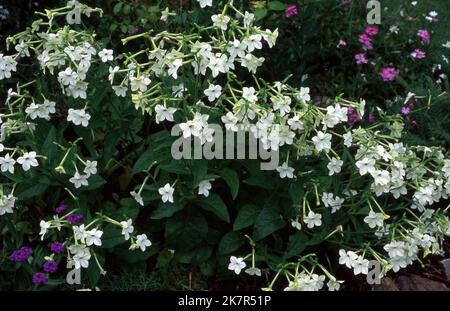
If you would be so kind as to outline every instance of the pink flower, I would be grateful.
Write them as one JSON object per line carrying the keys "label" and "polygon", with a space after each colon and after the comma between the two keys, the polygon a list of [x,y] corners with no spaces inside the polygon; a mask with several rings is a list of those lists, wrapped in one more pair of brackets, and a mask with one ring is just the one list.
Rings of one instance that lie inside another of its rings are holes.
{"label": "pink flower", "polygon": [[340,39],[336,47],[339,48],[343,46],[346,46],[347,44],[347,42],[346,41],[341,39],[341,41]]}
{"label": "pink flower", "polygon": [[290,4],[285,10],[285,16],[286,18],[290,18],[297,15],[298,13],[296,5],[292,4]]}
{"label": "pink flower", "polygon": [[376,117],[373,113],[369,113],[368,118],[368,122],[370,123],[374,123],[376,121]]}
{"label": "pink flower", "polygon": [[382,68],[379,74],[385,82],[389,82],[395,80],[396,78],[399,74],[399,70],[394,67],[386,67]]}
{"label": "pink flower", "polygon": [[367,26],[365,30],[365,34],[370,35],[368,36],[373,36],[378,34],[379,32],[379,30],[377,26],[375,26],[369,25],[371,26]]}
{"label": "pink flower", "polygon": [[414,58],[418,59],[422,59],[426,58],[426,52],[423,51],[419,49],[415,49],[415,51],[411,53],[411,56]]}
{"label": "pink flower", "polygon": [[367,64],[368,62],[368,61],[366,57],[365,53],[359,53],[355,55],[355,59],[357,64],[361,65],[362,64]]}
{"label": "pink flower", "polygon": [[408,106],[404,106],[406,107],[402,107],[401,110],[401,114],[405,116],[409,114],[410,114],[411,110],[412,109]]}
{"label": "pink flower", "polygon": [[361,43],[364,50],[369,50],[373,49],[373,43],[372,45],[373,39],[371,38],[366,34],[362,34],[358,37],[358,41]]}
{"label": "pink flower", "polygon": [[417,34],[421,39],[423,44],[429,44],[430,42],[431,37],[429,32],[426,30],[420,29],[422,30],[418,30]]}

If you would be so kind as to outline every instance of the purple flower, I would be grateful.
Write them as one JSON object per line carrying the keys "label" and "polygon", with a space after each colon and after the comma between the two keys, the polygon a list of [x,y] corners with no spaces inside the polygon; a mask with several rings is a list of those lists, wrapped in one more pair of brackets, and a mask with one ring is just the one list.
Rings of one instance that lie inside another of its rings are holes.
{"label": "purple flower", "polygon": [[13,251],[11,255],[9,256],[9,260],[13,261],[14,262],[22,262],[28,259],[32,253],[32,248],[24,246],[17,250]]}
{"label": "purple flower", "polygon": [[58,254],[62,253],[64,250],[64,245],[58,241],[56,241],[52,243],[50,248],[53,253]]}
{"label": "purple flower", "polygon": [[374,114],[373,113],[369,113],[368,118],[369,123],[374,123],[376,120],[376,118]]}
{"label": "purple flower", "polygon": [[399,74],[399,70],[394,67],[385,67],[380,71],[380,75],[385,82],[389,82],[395,80]]}
{"label": "purple flower", "polygon": [[349,125],[352,125],[356,123],[361,121],[361,118],[355,109],[351,107],[348,107],[348,121],[347,121]]}
{"label": "purple flower", "polygon": [[298,11],[296,5],[292,4],[290,4],[285,10],[285,16],[286,18],[290,18],[297,15],[298,13]]}
{"label": "purple flower", "polygon": [[44,263],[43,267],[44,271],[48,272],[49,273],[53,273],[57,271],[58,266],[56,262],[52,260],[46,260]]}
{"label": "purple flower", "polygon": [[340,39],[336,47],[339,48],[343,46],[346,46],[347,44],[348,43],[344,40]]}
{"label": "purple flower", "polygon": [[85,218],[81,215],[74,214],[70,214],[67,216],[67,220],[73,224],[77,224],[83,221],[84,219]]}
{"label": "purple flower", "polygon": [[404,106],[406,107],[402,107],[401,110],[401,114],[405,116],[409,114],[410,114],[411,110],[412,109],[408,106]]}
{"label": "purple flower", "polygon": [[379,32],[379,30],[377,26],[374,26],[370,25],[365,28],[365,33],[370,36],[373,36],[378,34]]}
{"label": "purple flower", "polygon": [[369,50],[373,49],[373,39],[371,38],[366,34],[361,34],[360,36],[359,34],[358,40],[361,44],[364,50]]}
{"label": "purple flower", "polygon": [[414,49],[416,50],[412,53],[411,54],[412,57],[418,59],[422,59],[426,58],[426,52],[423,51],[419,49]]}
{"label": "purple flower", "polygon": [[420,37],[423,44],[429,44],[430,42],[431,37],[430,34],[427,30],[421,29],[419,29],[417,35]]}
{"label": "purple flower", "polygon": [[48,281],[47,276],[42,272],[37,272],[39,273],[35,273],[32,279],[32,282],[36,285],[45,285]]}
{"label": "purple flower", "polygon": [[67,205],[63,204],[60,204],[55,210],[56,214],[59,215],[62,213],[67,210]]}
{"label": "purple flower", "polygon": [[359,53],[355,55],[355,59],[357,64],[367,64],[368,62],[367,58],[366,57],[365,53]]}
{"label": "purple flower", "polygon": [[417,124],[416,120],[411,120],[410,123],[411,126],[413,127],[417,126]]}

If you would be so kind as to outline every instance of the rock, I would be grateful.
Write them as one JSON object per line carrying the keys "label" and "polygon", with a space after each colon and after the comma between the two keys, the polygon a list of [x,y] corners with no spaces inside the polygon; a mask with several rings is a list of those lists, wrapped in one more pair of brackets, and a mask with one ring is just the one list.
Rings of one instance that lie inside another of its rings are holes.
{"label": "rock", "polygon": [[416,275],[411,275],[407,276],[399,276],[396,280],[398,287],[401,291],[450,291],[450,289],[443,283],[439,282]]}
{"label": "rock", "polygon": [[385,277],[381,279],[381,284],[377,285],[374,285],[374,290],[377,291],[399,291],[399,289],[396,284],[392,279],[388,277]]}
{"label": "rock", "polygon": [[450,259],[445,259],[441,261],[442,264],[445,270],[446,275],[447,279],[447,281],[449,281],[450,283]]}

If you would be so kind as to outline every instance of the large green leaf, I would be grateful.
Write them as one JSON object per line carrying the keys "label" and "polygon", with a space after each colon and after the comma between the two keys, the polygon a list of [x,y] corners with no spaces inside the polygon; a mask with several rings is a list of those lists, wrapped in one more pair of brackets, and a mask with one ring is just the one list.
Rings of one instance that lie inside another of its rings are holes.
{"label": "large green leaf", "polygon": [[208,224],[204,216],[200,212],[193,210],[189,211],[184,211],[176,214],[172,217],[168,219],[165,230],[165,235],[167,242],[167,246],[178,251],[185,251],[193,248],[199,244],[206,236],[208,232]]}
{"label": "large green leaf", "polygon": [[255,222],[254,230],[253,235],[255,240],[258,241],[270,235],[274,232],[284,227],[285,223],[281,218],[280,214],[275,207],[265,207],[258,216]]}
{"label": "large green leaf", "polygon": [[221,170],[220,175],[225,181],[230,189],[232,196],[233,199],[236,199],[239,189],[239,177],[237,173],[233,170],[228,168],[225,168]]}
{"label": "large green leaf", "polygon": [[199,205],[205,210],[211,212],[221,219],[229,223],[230,222],[230,218],[227,206],[225,204],[222,200],[217,194],[211,193],[208,197],[197,200],[198,204]]}
{"label": "large green leaf", "polygon": [[245,240],[243,236],[238,232],[228,232],[228,233],[224,235],[219,244],[219,246],[218,250],[219,254],[229,254],[239,249],[245,242]]}
{"label": "large green leaf", "polygon": [[233,230],[235,231],[243,229],[250,226],[254,224],[256,219],[259,214],[261,210],[261,208],[255,205],[251,204],[248,204],[243,206],[239,209],[238,214],[233,226]]}

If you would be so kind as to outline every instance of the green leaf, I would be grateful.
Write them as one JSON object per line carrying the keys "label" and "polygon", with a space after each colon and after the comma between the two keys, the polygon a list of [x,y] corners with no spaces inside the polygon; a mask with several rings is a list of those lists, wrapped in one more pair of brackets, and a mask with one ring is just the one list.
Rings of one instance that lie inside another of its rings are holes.
{"label": "green leaf", "polygon": [[131,10],[131,6],[127,4],[127,5],[124,6],[123,11],[124,14],[127,15],[129,14]]}
{"label": "green leaf", "polygon": [[258,241],[270,235],[274,232],[280,229],[285,226],[285,222],[282,220],[280,215],[278,211],[275,207],[265,207],[261,212],[256,219],[253,234],[255,241]]}
{"label": "green leaf", "polygon": [[197,187],[200,183],[201,181],[205,180],[208,168],[208,162],[205,160],[193,160],[192,173],[192,174],[194,178],[194,187]]}
{"label": "green leaf", "polygon": [[284,3],[280,1],[269,1],[268,4],[268,6],[270,10],[281,11],[285,10],[287,7],[288,6]]}
{"label": "green leaf", "polygon": [[111,224],[108,224],[103,230],[102,243],[102,247],[105,248],[113,248],[116,246],[126,242],[124,237],[121,233],[121,232],[120,228]]}
{"label": "green leaf", "polygon": [[255,17],[256,21],[258,21],[265,17],[267,15],[268,11],[266,8],[259,8],[255,10]]}
{"label": "green leaf", "polygon": [[276,187],[275,186],[273,179],[269,178],[264,178],[267,176],[261,175],[260,176],[256,176],[248,178],[242,181],[246,184],[257,187],[262,188],[266,190],[272,190]]}
{"label": "green leaf", "polygon": [[250,226],[254,224],[256,219],[259,214],[261,210],[261,208],[255,205],[251,204],[248,204],[243,206],[239,209],[238,214],[233,226],[233,230],[236,231],[243,229]]}
{"label": "green leaf", "polygon": [[239,189],[239,177],[237,173],[233,170],[228,168],[224,168],[220,173],[220,175],[225,181],[230,189],[232,196],[233,200],[236,199]]}
{"label": "green leaf", "polygon": [[[18,192],[21,199],[27,199],[38,196],[42,194],[46,191],[50,184],[50,180],[46,177],[44,176],[40,178],[39,179],[38,183],[31,185],[27,183],[20,184],[17,191]],[[23,188],[26,189],[21,192],[20,192]]]}
{"label": "green leaf", "polygon": [[167,218],[172,216],[177,212],[183,209],[186,203],[182,202],[176,201],[173,203],[160,203],[158,207],[153,213],[151,217],[153,219],[160,219]]}
{"label": "green leaf", "polygon": [[124,249],[118,248],[120,249],[115,250],[115,253],[123,260],[129,263],[136,263],[145,261],[153,255],[157,253],[157,248],[152,245],[149,249],[148,247],[145,252],[142,252],[139,248],[134,250]]}
{"label": "green leaf", "polygon": [[286,258],[290,258],[290,257],[299,255],[306,248],[308,240],[308,238],[305,234],[301,232],[297,232],[289,237],[289,240],[285,253]]}
{"label": "green leaf", "polygon": [[208,197],[197,200],[198,204],[199,205],[205,210],[211,212],[221,219],[228,223],[230,222],[230,218],[227,206],[225,204],[222,200],[217,194],[211,193]]}
{"label": "green leaf", "polygon": [[181,212],[168,219],[165,230],[165,235],[167,242],[167,247],[176,249],[177,251],[185,251],[196,247],[206,236],[208,232],[208,224],[204,216],[199,212],[195,210],[190,210],[192,211]]}
{"label": "green leaf", "polygon": [[219,244],[218,253],[221,254],[228,254],[232,253],[240,248],[245,242],[245,240],[243,236],[238,232],[230,232],[226,234],[225,234],[221,240]]}
{"label": "green leaf", "polygon": [[113,13],[117,15],[118,14],[119,14],[122,8],[123,3],[122,2],[118,2],[114,7],[113,9]]}
{"label": "green leaf", "polygon": [[105,184],[106,184],[106,180],[99,175],[91,175],[88,180],[89,184],[89,185],[80,189],[85,190],[93,190],[98,188]]}

